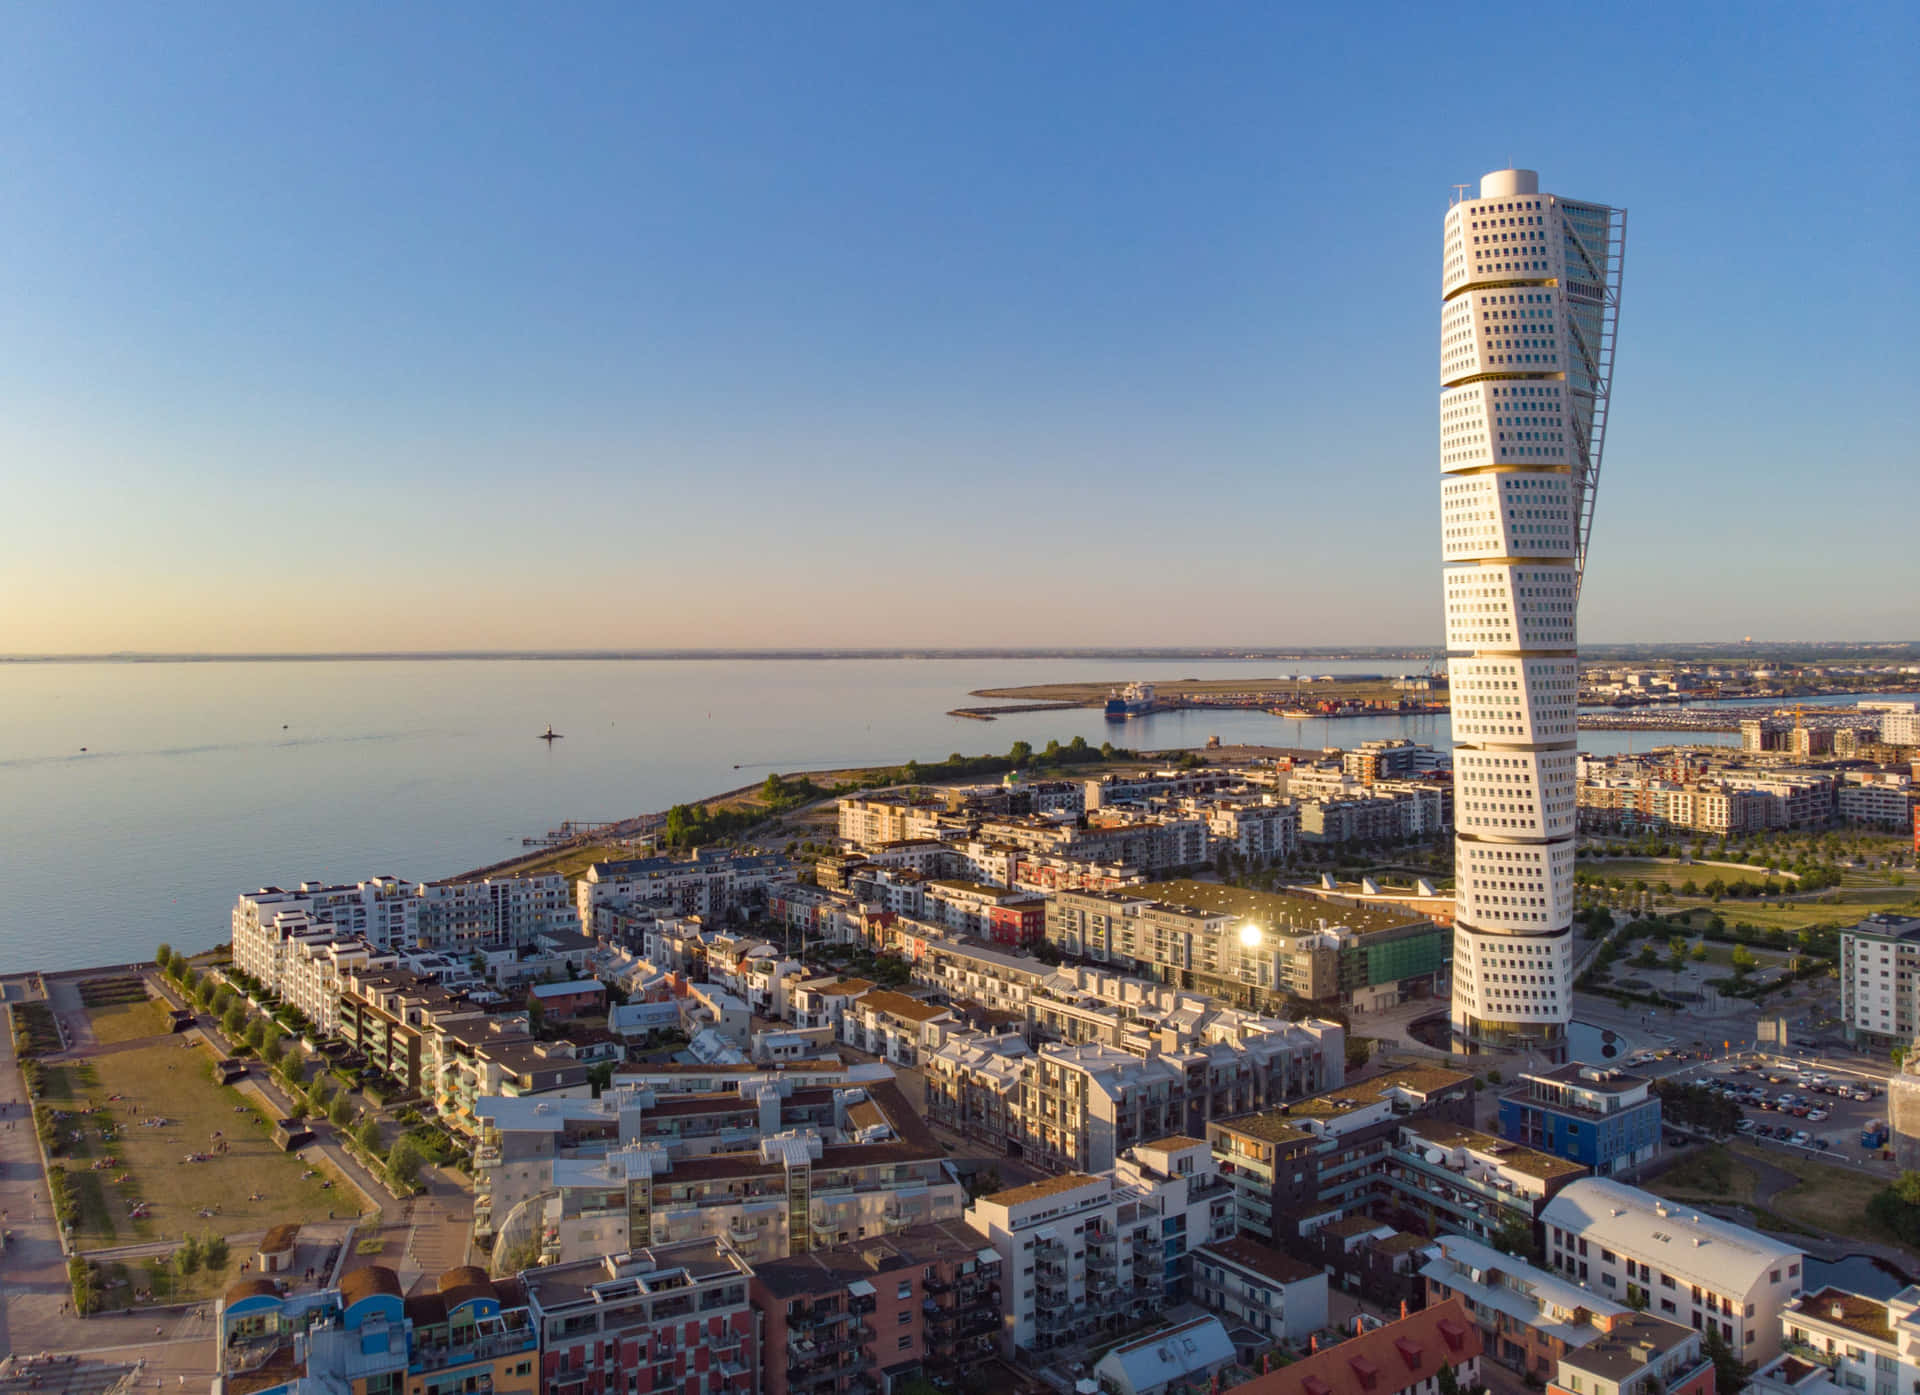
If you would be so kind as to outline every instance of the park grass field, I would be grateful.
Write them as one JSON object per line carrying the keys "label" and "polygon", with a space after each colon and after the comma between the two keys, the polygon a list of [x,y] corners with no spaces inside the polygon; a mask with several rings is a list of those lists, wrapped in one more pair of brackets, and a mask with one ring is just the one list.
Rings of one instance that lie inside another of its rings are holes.
{"label": "park grass field", "polygon": [[1723,1146],[1713,1146],[1696,1151],[1644,1186],[1657,1195],[1680,1201],[1751,1204],[1756,1194],[1757,1174],[1738,1160]]}
{"label": "park grass field", "polygon": [[[1617,878],[1630,885],[1636,881],[1665,886],[1670,890],[1691,880],[1700,886],[1717,877],[1726,883],[1741,882],[1765,883],[1769,875],[1762,869],[1722,866],[1643,858],[1609,858],[1579,861],[1576,869],[1591,876],[1610,880]],[[1783,884],[1790,884],[1792,878],[1778,877]]]}
{"label": "park grass field", "polygon": [[1911,888],[1882,888],[1873,890],[1828,892],[1816,899],[1765,904],[1742,900],[1711,901],[1680,898],[1680,909],[1704,909],[1720,915],[1729,925],[1746,923],[1763,929],[1777,929],[1790,932],[1820,926],[1851,926],[1874,912],[1885,911],[1920,915],[1920,896]]}
{"label": "park grass field", "polygon": [[88,1008],[88,1018],[96,1040],[103,1046],[167,1034],[170,1026],[166,1012],[158,1002],[144,998],[137,1001]]}
{"label": "park grass field", "polygon": [[[1763,1149],[1753,1143],[1739,1142],[1699,1150],[1644,1185],[1647,1190],[1675,1201],[1697,1204],[1730,1204],[1751,1208],[1761,1222],[1782,1230],[1802,1229],[1814,1235],[1837,1235],[1866,1240],[1885,1240],[1869,1228],[1864,1216],[1868,1201],[1887,1185],[1885,1180],[1852,1168],[1824,1163],[1790,1149]],[[1760,1202],[1760,1173],[1757,1163],[1792,1174],[1797,1180]]]}
{"label": "park grass field", "polygon": [[[209,1050],[182,1037],[161,1036],[142,1046],[126,1047],[46,1070],[41,1106],[68,1112],[58,1127],[66,1134],[65,1155],[53,1164],[67,1167],[80,1212],[75,1239],[82,1250],[146,1240],[175,1239],[205,1231],[230,1235],[357,1210],[362,1198],[322,1161],[310,1179],[306,1161],[280,1151],[271,1140],[271,1123],[253,1096],[213,1083]],[[130,1219],[136,1201],[148,1207],[143,1219]],[[139,1121],[164,1116],[166,1125],[148,1128]],[[208,1162],[187,1163],[187,1154],[207,1154]],[[229,1152],[214,1151],[224,1141]]]}
{"label": "park grass field", "polygon": [[1797,1183],[1774,1194],[1767,1204],[1772,1211],[1817,1233],[1842,1235],[1858,1239],[1884,1241],[1886,1237],[1871,1230],[1865,1218],[1867,1203],[1888,1185],[1886,1180],[1853,1168],[1819,1162],[1789,1149],[1762,1150],[1755,1144],[1737,1143],[1731,1146],[1734,1155],[1757,1158],[1798,1178]]}

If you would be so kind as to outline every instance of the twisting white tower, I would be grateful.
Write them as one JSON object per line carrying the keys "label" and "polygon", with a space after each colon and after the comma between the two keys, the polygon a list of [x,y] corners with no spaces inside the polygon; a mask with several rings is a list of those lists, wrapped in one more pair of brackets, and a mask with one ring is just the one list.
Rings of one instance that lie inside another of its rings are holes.
{"label": "twisting white tower", "polygon": [[1533,1044],[1561,1054],[1572,1007],[1577,658],[1575,616],[1601,461],[1624,247],[1625,211],[1540,193],[1536,172],[1509,168],[1483,177],[1478,199],[1458,198],[1445,217],[1440,401],[1446,630],[1455,756],[1456,925],[1451,1022],[1455,1035],[1484,1044]]}

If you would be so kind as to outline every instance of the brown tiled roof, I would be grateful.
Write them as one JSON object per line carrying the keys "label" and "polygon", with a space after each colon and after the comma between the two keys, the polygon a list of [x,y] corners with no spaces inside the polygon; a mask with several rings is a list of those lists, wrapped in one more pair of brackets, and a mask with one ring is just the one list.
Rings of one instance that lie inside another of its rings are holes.
{"label": "brown tiled roof", "polygon": [[1325,1349],[1302,1360],[1236,1387],[1236,1395],[1392,1395],[1434,1378],[1442,1365],[1454,1366],[1479,1356],[1482,1346],[1479,1331],[1458,1296]]}

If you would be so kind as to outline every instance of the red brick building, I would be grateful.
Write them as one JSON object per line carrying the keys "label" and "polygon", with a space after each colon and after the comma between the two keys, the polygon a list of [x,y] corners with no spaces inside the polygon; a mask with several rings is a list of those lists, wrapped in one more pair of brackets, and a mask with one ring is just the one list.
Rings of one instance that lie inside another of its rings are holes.
{"label": "red brick building", "polygon": [[734,1251],[715,1240],[701,1238],[588,1261],[529,1269],[523,1275],[529,1312],[540,1333],[541,1395],[645,1395],[670,1391],[677,1395],[753,1395],[757,1350],[747,1287],[753,1270]]}
{"label": "red brick building", "polygon": [[761,1323],[763,1364],[761,1395],[871,1395],[918,1374],[951,1382],[967,1366],[993,1356],[1001,1326],[999,1257],[977,1234],[959,1224],[931,1223],[837,1247],[759,1264],[751,1283],[752,1303]]}

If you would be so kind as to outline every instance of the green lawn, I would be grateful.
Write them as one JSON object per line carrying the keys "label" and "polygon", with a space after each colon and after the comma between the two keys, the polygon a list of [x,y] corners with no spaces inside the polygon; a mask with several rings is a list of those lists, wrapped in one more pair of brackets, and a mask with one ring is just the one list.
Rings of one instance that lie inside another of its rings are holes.
{"label": "green lawn", "polygon": [[1757,1145],[1738,1143],[1731,1148],[1735,1154],[1758,1158],[1799,1178],[1798,1184],[1776,1193],[1767,1205],[1779,1215],[1819,1233],[1844,1235],[1856,1239],[1885,1241],[1887,1237],[1872,1230],[1864,1219],[1866,1206],[1888,1183],[1882,1178],[1851,1168],[1818,1162],[1786,1149],[1761,1150]]}
{"label": "green lawn", "polygon": [[1746,900],[1727,900],[1717,903],[1684,898],[1680,907],[1708,909],[1722,917],[1730,926],[1739,923],[1791,931],[1822,925],[1849,926],[1878,911],[1888,910],[1920,915],[1920,899],[1911,888],[1886,888],[1873,891],[1823,893],[1817,900],[1762,904]]}
{"label": "green lawn", "polygon": [[144,998],[137,1001],[90,1008],[88,1012],[89,1021],[97,1041],[104,1045],[150,1037],[166,1036],[170,1031],[170,1023],[166,1012],[158,1002]]}
{"label": "green lawn", "polygon": [[[82,1249],[212,1231],[233,1234],[357,1211],[362,1199],[322,1162],[319,1175],[306,1179],[307,1163],[273,1146],[269,1122],[248,1095],[212,1083],[210,1053],[170,1035],[145,1046],[47,1070],[42,1105],[68,1115],[60,1124],[67,1152],[53,1164],[66,1167],[81,1210],[77,1239]],[[136,1201],[148,1207],[143,1219],[130,1218]],[[140,1121],[164,1117],[165,1125],[148,1127]],[[208,1162],[187,1162],[188,1154],[206,1154]],[[225,1154],[214,1151],[220,1141],[229,1145]]]}
{"label": "green lawn", "polygon": [[[1713,866],[1660,859],[1631,858],[1593,859],[1580,858],[1575,867],[1589,876],[1611,880],[1617,878],[1631,885],[1634,881],[1644,881],[1650,886],[1678,887],[1690,879],[1701,886],[1716,877],[1729,884],[1737,881],[1762,883],[1769,878],[1763,870],[1737,867]],[[1778,879],[1784,882],[1792,880],[1782,877]]]}

